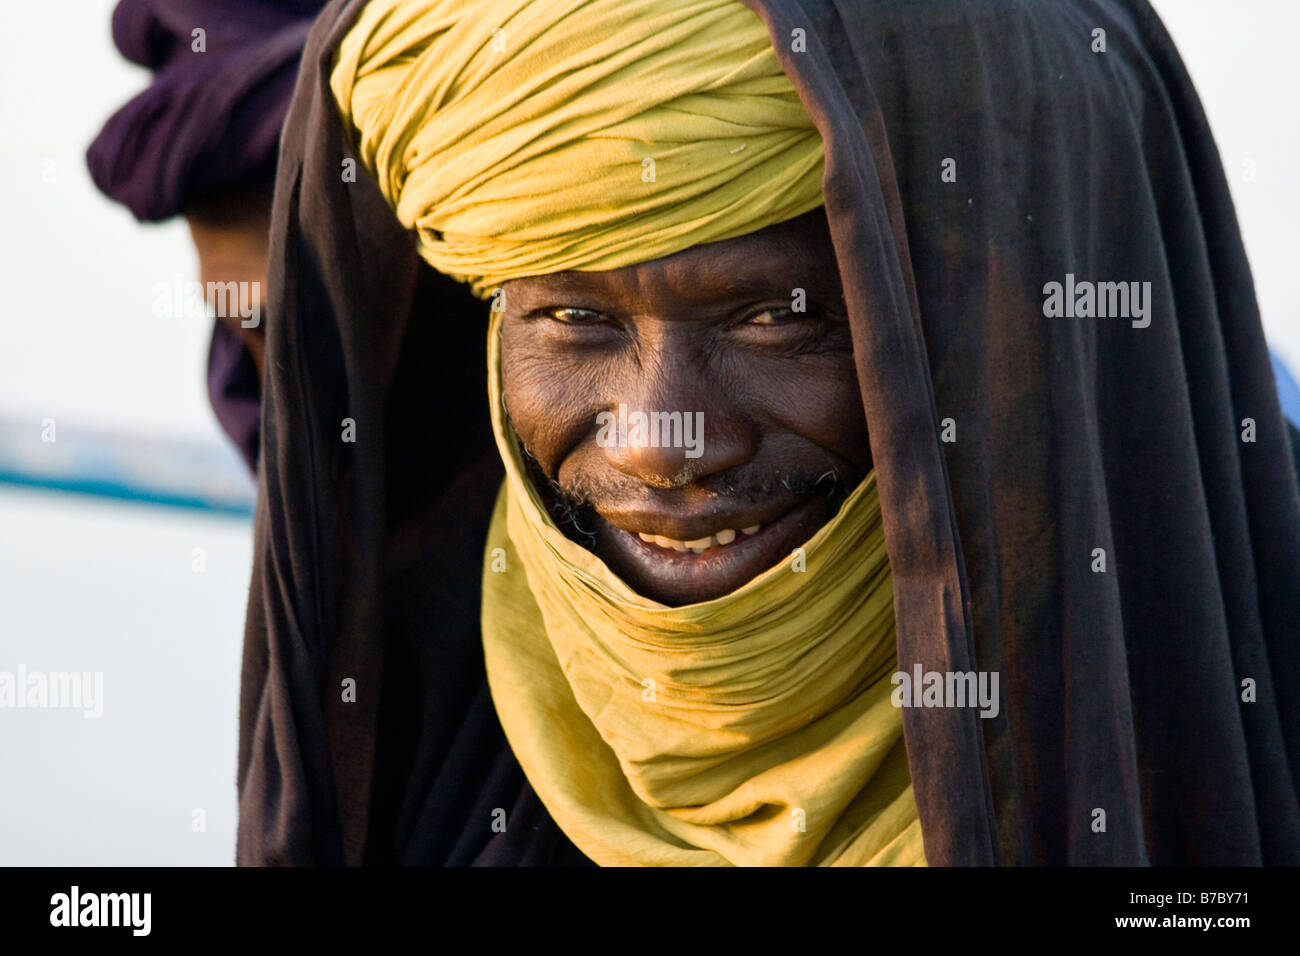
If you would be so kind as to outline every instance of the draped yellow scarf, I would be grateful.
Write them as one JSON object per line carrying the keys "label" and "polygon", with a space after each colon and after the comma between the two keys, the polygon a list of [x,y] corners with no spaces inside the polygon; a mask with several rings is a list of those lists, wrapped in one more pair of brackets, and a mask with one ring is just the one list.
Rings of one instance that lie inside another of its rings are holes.
{"label": "draped yellow scarf", "polygon": [[553,818],[579,849],[600,865],[925,865],[921,837],[902,736],[901,713],[889,701],[896,658],[891,579],[873,473],[846,499],[837,516],[803,546],[802,572],[788,560],[721,598],[673,609],[640,596],[554,525],[524,469],[521,450],[504,413],[500,376],[500,315],[494,314],[489,333],[489,377],[493,428],[507,471],[492,520],[484,565],[482,628],[488,681],[505,733],[528,779]]}

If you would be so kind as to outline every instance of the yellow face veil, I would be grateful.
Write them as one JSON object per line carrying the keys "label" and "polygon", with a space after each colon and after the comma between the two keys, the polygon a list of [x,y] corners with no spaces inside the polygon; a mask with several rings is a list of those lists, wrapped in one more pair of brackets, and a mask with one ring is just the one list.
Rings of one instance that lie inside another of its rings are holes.
{"label": "yellow face veil", "polygon": [[493,429],[506,471],[486,542],[481,618],[485,663],[493,701],[510,746],[551,816],[582,851],[601,865],[890,866],[926,864],[903,736],[901,712],[890,699],[896,663],[892,584],[874,472],[848,496],[836,516],[803,545],[799,560],[786,560],[718,599],[668,608],[634,592],[595,555],[563,535],[526,474],[521,448],[506,418],[501,385],[500,316],[495,314],[489,328],[488,361]]}
{"label": "yellow face veil", "polygon": [[359,155],[403,225],[416,233],[422,257],[436,269],[468,284],[481,299],[512,278],[570,270],[608,270],[654,259],[703,243],[733,238],[791,219],[822,205],[823,150],[820,136],[780,66],[764,23],[737,0],[494,0],[371,0],[340,46],[330,85]]}

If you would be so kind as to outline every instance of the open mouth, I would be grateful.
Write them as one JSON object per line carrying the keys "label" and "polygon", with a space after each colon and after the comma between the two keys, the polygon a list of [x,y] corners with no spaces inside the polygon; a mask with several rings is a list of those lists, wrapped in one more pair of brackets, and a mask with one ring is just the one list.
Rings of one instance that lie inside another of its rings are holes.
{"label": "open mouth", "polygon": [[638,532],[640,540],[666,550],[681,552],[690,551],[696,554],[700,554],[711,549],[732,544],[739,535],[753,536],[759,532],[762,526],[760,523],[741,529],[722,529],[713,534],[690,541],[683,541],[660,535],[654,535],[643,532]]}
{"label": "open mouth", "polygon": [[[801,499],[765,516],[765,520],[738,527],[727,527],[723,518],[714,529],[699,528],[697,537],[673,537],[650,530],[627,530],[597,515],[599,528],[593,550],[633,589],[645,596],[673,606],[710,600],[730,592],[789,557],[795,548],[809,540],[834,512],[833,503],[822,497]],[[674,519],[665,517],[662,523],[671,527]]]}

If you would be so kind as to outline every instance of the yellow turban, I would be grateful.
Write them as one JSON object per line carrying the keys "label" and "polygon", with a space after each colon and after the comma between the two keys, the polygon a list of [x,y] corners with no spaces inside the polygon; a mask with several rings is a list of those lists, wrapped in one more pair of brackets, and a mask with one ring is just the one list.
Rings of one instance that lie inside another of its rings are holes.
{"label": "yellow turban", "polygon": [[404,225],[417,231],[421,255],[436,269],[469,284],[481,299],[510,279],[567,270],[609,270],[668,255],[701,243],[730,239],[795,217],[822,205],[823,143],[778,61],[763,21],[735,0],[370,0],[341,46],[331,78],[332,90],[363,162]]}

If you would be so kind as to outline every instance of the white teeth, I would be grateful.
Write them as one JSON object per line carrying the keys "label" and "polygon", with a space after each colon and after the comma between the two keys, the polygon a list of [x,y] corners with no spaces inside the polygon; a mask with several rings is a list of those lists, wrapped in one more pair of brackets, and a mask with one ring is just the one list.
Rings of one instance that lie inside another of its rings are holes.
{"label": "white teeth", "polygon": [[756,534],[761,528],[761,524],[757,524],[746,528],[741,529],[743,534],[750,535]]}
{"label": "white teeth", "polygon": [[[735,529],[723,529],[715,534],[697,539],[686,541],[669,538],[665,536],[638,532],[640,539],[648,543],[679,552],[689,551],[699,554],[717,546],[727,545],[736,540],[738,533]],[[755,525],[741,531],[745,534],[752,534],[757,532],[761,526]]]}
{"label": "white teeth", "polygon": [[661,547],[681,552],[685,552],[689,546],[684,542],[662,536],[655,536],[655,543]]}

